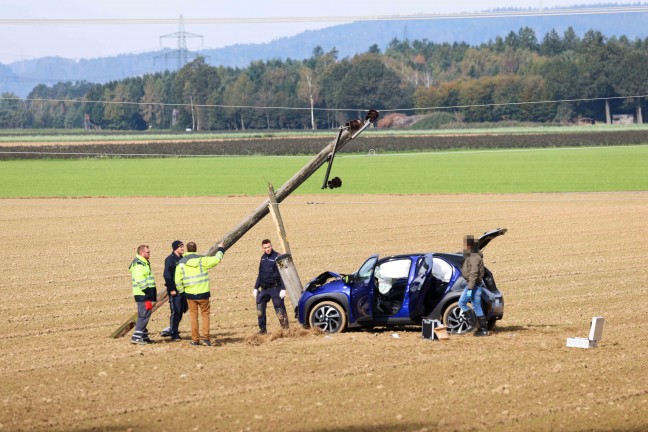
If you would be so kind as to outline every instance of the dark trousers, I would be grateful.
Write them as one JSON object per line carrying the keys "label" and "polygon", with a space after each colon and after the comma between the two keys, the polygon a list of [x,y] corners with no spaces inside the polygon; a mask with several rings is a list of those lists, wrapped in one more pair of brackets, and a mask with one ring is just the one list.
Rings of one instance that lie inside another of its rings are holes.
{"label": "dark trousers", "polygon": [[181,322],[184,310],[184,305],[186,302],[186,296],[182,293],[178,293],[174,296],[169,296],[170,314],[170,333],[171,337],[179,337],[179,323]]}
{"label": "dark trousers", "polygon": [[282,327],[287,329],[288,325],[287,311],[286,311],[284,301],[279,294],[282,288],[279,286],[274,288],[260,289],[257,295],[256,302],[258,321],[259,328],[262,330],[266,330],[267,321],[266,312],[267,303],[271,300]]}
{"label": "dark trousers", "polygon": [[145,302],[136,302],[137,304],[138,316],[137,321],[135,326],[135,330],[132,336],[132,340],[148,340],[149,336],[147,328],[147,325],[151,316],[151,309],[147,310],[145,306]]}

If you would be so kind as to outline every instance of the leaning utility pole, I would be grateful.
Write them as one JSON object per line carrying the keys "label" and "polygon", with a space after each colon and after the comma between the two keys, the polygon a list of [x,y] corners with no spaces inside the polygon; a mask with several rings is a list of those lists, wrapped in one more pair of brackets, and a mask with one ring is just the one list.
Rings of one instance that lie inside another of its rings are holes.
{"label": "leaning utility pole", "polygon": [[[368,126],[378,118],[378,112],[374,110],[370,110],[365,119],[364,123],[359,120],[353,120],[340,128],[337,139],[333,141],[319,153],[304,167],[283,185],[275,194],[277,202],[280,203],[294,191],[322,166],[327,160],[332,161],[334,154],[350,141],[357,136]],[[211,256],[215,255],[218,249],[218,245],[223,242],[226,249],[235,243],[246,233],[264,217],[269,213],[269,209],[270,199],[268,198],[250,215],[242,221],[233,229],[227,234],[220,239],[210,248],[206,254]]]}
{"label": "leaning utility pole", "polygon": [[[283,185],[275,194],[277,203],[281,202],[302,184],[326,162],[332,162],[336,152],[350,141],[356,137],[378,118],[379,114],[377,110],[370,110],[366,116],[364,122],[354,119],[339,129],[337,139],[332,141],[305,166]],[[251,214],[242,221],[228,233],[217,241],[204,255],[211,256],[215,255],[218,249],[218,245],[222,242],[225,250],[232,246],[264,217],[270,212],[269,207],[272,201],[268,198]],[[135,326],[138,314],[134,314],[111,335],[112,339],[123,336]],[[152,310],[152,313],[168,300],[167,292],[162,292]]]}

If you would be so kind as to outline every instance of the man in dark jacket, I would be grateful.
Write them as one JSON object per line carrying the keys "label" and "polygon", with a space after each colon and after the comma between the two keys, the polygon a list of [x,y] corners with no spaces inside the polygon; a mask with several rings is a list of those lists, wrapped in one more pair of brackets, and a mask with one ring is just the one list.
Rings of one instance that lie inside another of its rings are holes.
{"label": "man in dark jacket", "polygon": [[276,260],[279,255],[273,248],[270,239],[264,239],[261,244],[263,252],[260,262],[258,276],[253,291],[253,295],[255,299],[258,319],[259,334],[267,334],[266,323],[267,325],[266,312],[267,302],[271,300],[282,328],[288,328],[289,324],[284,302],[286,292],[277,267]]}
{"label": "man in dark jacket", "polygon": [[175,240],[172,244],[172,253],[165,259],[164,278],[169,299],[170,311],[170,326],[161,331],[162,337],[171,337],[171,341],[180,341],[179,330],[179,326],[186,304],[186,297],[184,293],[180,293],[176,290],[175,277],[175,271],[178,263],[183,256],[185,251],[183,242],[179,240]]}
{"label": "man in dark jacket", "polygon": [[[469,235],[464,238],[464,258],[462,266],[462,276],[466,279],[467,283],[459,300],[459,305],[465,316],[470,317],[470,322],[473,327],[478,323],[479,329],[475,332],[474,336],[488,336],[488,325],[481,304],[482,291],[484,271],[483,256],[473,236]],[[474,318],[467,302],[470,302],[477,318]]]}

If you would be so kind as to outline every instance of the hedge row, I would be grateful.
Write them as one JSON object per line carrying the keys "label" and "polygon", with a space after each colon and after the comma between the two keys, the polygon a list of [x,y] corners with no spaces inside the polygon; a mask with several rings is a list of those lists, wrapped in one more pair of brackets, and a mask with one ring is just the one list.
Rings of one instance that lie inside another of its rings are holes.
{"label": "hedge row", "polygon": [[[217,156],[224,155],[315,155],[336,138],[334,133],[330,138],[259,138],[206,141],[166,142],[142,143],[63,144],[31,146],[12,146],[0,147],[0,160],[50,158],[61,159],[127,157]],[[569,133],[525,134],[502,134],[403,136],[380,136],[364,135],[347,144],[341,151],[347,153],[388,152],[425,151],[459,149],[533,148],[552,147],[607,146],[621,145],[648,144],[648,131],[638,130],[636,131],[612,131]]]}

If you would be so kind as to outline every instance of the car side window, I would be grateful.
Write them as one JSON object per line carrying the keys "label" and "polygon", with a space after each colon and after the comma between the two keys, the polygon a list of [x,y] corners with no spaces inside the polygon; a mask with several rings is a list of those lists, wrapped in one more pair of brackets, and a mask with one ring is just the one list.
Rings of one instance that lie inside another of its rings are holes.
{"label": "car side window", "polygon": [[406,279],[408,278],[411,265],[411,259],[407,258],[405,259],[399,259],[387,261],[382,263],[377,266],[374,275],[376,279],[377,288],[381,294],[385,294],[389,292],[394,284],[399,280]]}
{"label": "car side window", "polygon": [[361,267],[358,271],[357,274],[358,281],[365,281],[371,278],[377,259],[377,257],[372,257],[366,261]]}
{"label": "car side window", "polygon": [[435,278],[443,282],[449,282],[451,278],[453,273],[453,269],[451,265],[442,259],[434,257],[432,261],[433,261],[432,268],[432,273]]}
{"label": "car side window", "polygon": [[416,273],[416,278],[420,278],[424,276],[428,271],[431,265],[431,259],[429,262],[429,256],[420,256],[417,261],[415,275]]}

